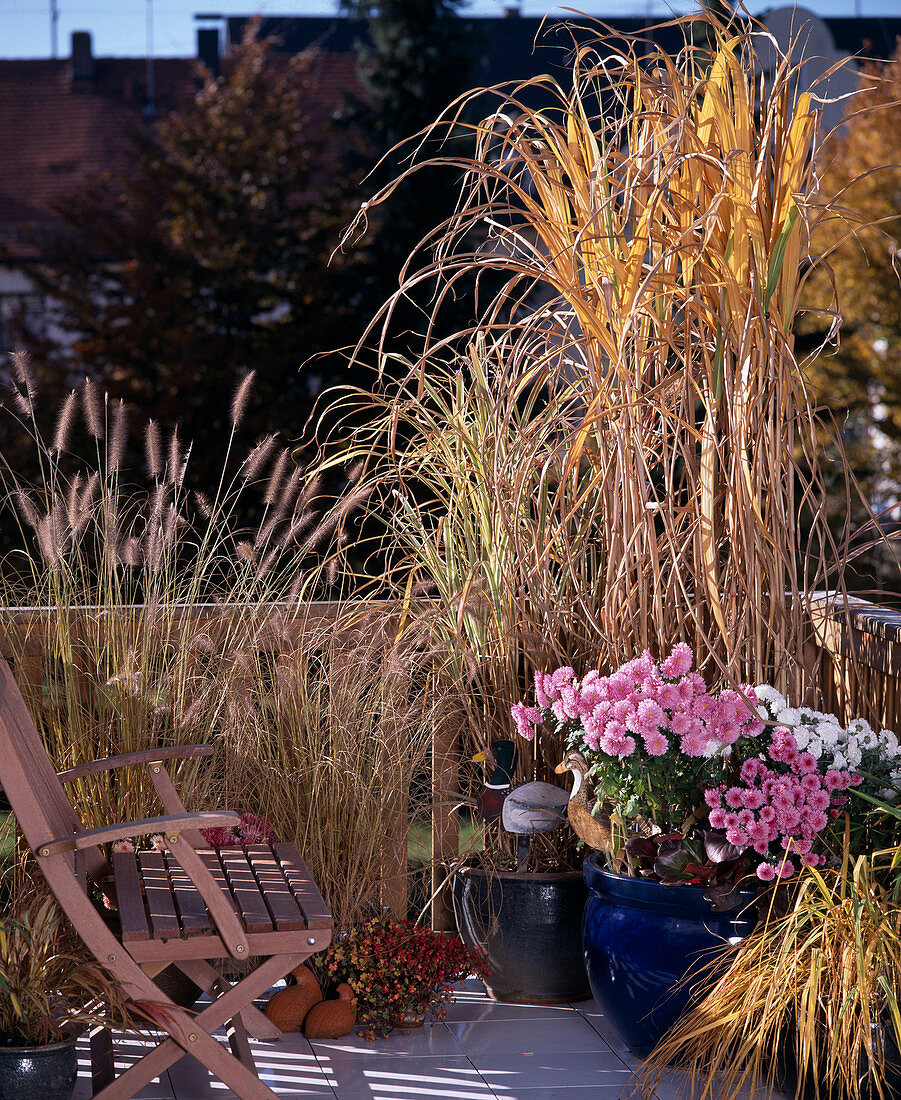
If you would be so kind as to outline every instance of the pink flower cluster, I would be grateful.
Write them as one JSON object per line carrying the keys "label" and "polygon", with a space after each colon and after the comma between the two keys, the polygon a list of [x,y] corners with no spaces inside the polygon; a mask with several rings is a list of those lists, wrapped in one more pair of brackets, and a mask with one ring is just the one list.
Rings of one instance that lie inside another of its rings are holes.
{"label": "pink flower cluster", "polygon": [[201,830],[202,836],[212,848],[231,847],[246,847],[253,844],[273,844],[275,837],[274,829],[265,818],[249,813],[242,813],[240,825],[233,831],[224,827]]}
{"label": "pink flower cluster", "polygon": [[[710,756],[735,742],[741,736],[755,736],[763,730],[763,723],[738,691],[723,691],[717,698],[708,693],[703,677],[691,671],[693,657],[689,645],[677,643],[669,656],[658,665],[647,651],[606,677],[592,670],[579,683],[571,667],[563,667],[550,674],[535,672],[536,708],[518,702],[511,710],[519,735],[531,740],[541,723],[552,715],[560,725],[579,728],[586,747],[611,757],[626,758],[643,749],[648,756],[659,757],[674,748],[690,757]],[[752,704],[756,702],[751,688],[744,689]]]}
{"label": "pink flower cluster", "polygon": [[[776,727],[766,752],[775,769],[758,757],[746,759],[740,768],[741,784],[730,787],[722,786],[705,790],[705,799],[710,809],[709,822],[714,829],[724,829],[729,843],[750,848],[765,859],[757,866],[756,874],[762,881],[772,881],[777,875],[785,879],[795,873],[796,867],[790,856],[796,854],[804,865],[815,866],[825,863],[825,857],[812,852],[815,837],[828,825],[830,811],[834,814],[847,799],[842,792],[862,781],[862,777],[851,772],[832,769],[821,772],[816,759],[809,753],[799,751],[793,735],[787,727]],[[770,852],[775,841],[776,855]]]}

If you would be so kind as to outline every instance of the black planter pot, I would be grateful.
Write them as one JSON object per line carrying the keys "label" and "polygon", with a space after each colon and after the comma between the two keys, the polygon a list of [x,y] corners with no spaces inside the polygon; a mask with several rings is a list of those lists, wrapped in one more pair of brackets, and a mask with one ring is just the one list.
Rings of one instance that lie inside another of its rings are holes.
{"label": "black planter pot", "polygon": [[583,946],[592,993],[624,1041],[638,1055],[645,1058],[686,1008],[691,994],[690,975],[711,961],[716,949],[747,936],[755,925],[754,892],[743,894],[742,908],[726,913],[713,912],[701,886],[665,885],[658,882],[615,874],[604,869],[596,856],[586,858],[583,870],[589,893],[583,925]]}
{"label": "black planter pot", "polygon": [[496,1000],[540,1004],[562,1003],[589,998],[590,990],[580,947],[580,928],[587,892],[580,872],[548,874],[537,873],[487,872],[475,866],[457,870],[453,880],[453,902],[458,931],[466,946],[478,946],[486,951],[492,973],[485,983],[489,996]]}
{"label": "black planter pot", "polygon": [[36,1047],[0,1047],[0,1100],[69,1100],[74,1090],[77,1076],[77,1060],[74,1042],[62,1042]]}

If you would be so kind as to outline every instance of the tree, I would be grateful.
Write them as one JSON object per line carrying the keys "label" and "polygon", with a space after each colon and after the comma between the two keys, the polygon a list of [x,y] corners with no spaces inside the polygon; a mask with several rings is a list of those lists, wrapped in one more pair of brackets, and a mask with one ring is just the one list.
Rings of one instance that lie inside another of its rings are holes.
{"label": "tree", "polygon": [[[861,92],[850,103],[844,126],[824,150],[821,195],[838,196],[844,215],[827,223],[817,245],[821,253],[834,248],[830,261],[841,322],[840,339],[835,348],[816,355],[808,372],[816,396],[836,415],[857,473],[877,511],[897,501],[901,493],[901,282],[899,275],[901,220],[901,49],[885,66],[866,65],[861,75]],[[823,276],[811,282],[806,301],[812,310],[801,336],[814,346],[825,337],[832,318],[832,284]]]}
{"label": "tree", "polygon": [[[367,176],[364,186],[371,194],[399,171],[399,157],[413,151],[408,144],[399,155],[387,155],[383,164],[371,171],[380,158],[433,122],[457,96],[469,89],[477,31],[458,16],[463,0],[384,0],[377,4],[370,0],[342,0],[341,7],[348,15],[366,20],[369,42],[359,45],[357,71],[365,96],[348,104],[348,116],[363,137],[362,153],[348,166],[355,176]],[[397,274],[417,244],[454,211],[457,186],[445,173],[424,170],[403,183],[387,209],[387,219],[376,220],[369,238],[373,263],[380,276],[384,297],[398,286]],[[397,327],[415,323],[411,314]]]}
{"label": "tree", "polygon": [[[224,75],[216,81],[206,72],[198,94],[179,111],[158,122],[150,135],[136,135],[134,170],[126,179],[105,178],[59,208],[65,230],[51,245],[35,277],[59,306],[62,328],[77,335],[74,344],[55,353],[70,369],[90,373],[116,397],[123,397],[166,425],[177,423],[185,439],[225,430],[235,381],[254,368],[258,379],[246,419],[256,431],[297,430],[304,423],[317,395],[338,368],[337,360],[322,360],[300,369],[313,355],[352,341],[358,323],[359,266],[347,256],[328,263],[350,211],[338,160],[306,106],[316,86],[315,57],[285,58],[251,34],[226,63]],[[207,487],[217,471],[201,459],[195,473],[202,487]]]}

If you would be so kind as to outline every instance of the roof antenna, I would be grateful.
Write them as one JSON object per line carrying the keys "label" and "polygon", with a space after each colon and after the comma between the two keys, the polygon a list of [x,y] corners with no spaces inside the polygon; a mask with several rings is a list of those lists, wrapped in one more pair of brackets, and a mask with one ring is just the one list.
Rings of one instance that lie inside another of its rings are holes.
{"label": "roof antenna", "polygon": [[50,0],[51,45],[51,55],[52,59],[57,59],[58,55],[58,29],[59,13],[57,0]]}
{"label": "roof antenna", "polygon": [[154,117],[156,113],[155,94],[155,82],[153,48],[153,0],[146,0],[146,101],[144,109],[145,116]]}

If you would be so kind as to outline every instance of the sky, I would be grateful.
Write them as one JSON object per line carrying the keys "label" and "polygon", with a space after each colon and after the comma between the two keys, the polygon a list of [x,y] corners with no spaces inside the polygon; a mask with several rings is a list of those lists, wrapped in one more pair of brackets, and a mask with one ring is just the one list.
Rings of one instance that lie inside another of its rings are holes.
{"label": "sky", "polygon": [[[336,0],[0,0],[0,58],[27,58],[52,56],[51,11],[57,9],[56,35],[59,57],[68,56],[71,32],[79,29],[92,32],[95,56],[145,56],[150,41],[154,56],[193,56],[196,48],[196,12],[216,13],[224,16],[260,13],[276,15],[329,15],[336,11]],[[565,6],[600,15],[663,17],[670,10],[676,13],[696,7],[692,0],[582,0],[570,0]],[[805,6],[823,16],[863,16],[901,15],[901,0],[809,0]],[[504,7],[513,5],[517,0],[472,0],[464,10],[471,15],[500,15]],[[537,16],[562,9],[550,7],[542,0],[519,0],[522,15]],[[747,0],[751,12],[780,5],[777,0]]]}

